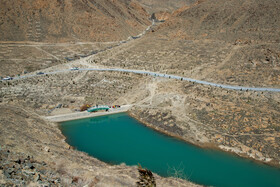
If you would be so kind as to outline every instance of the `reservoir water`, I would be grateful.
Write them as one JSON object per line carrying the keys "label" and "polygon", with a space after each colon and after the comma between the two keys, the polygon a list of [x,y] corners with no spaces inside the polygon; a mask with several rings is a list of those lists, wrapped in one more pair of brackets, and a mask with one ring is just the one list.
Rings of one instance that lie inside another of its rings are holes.
{"label": "reservoir water", "polygon": [[62,132],[66,137],[66,141],[77,149],[83,151],[96,158],[108,163],[115,164],[125,163],[128,165],[134,165],[141,164],[141,166],[149,169],[153,172],[165,177],[170,176],[174,176],[189,180],[199,184],[210,186],[228,186],[241,187],[256,186],[271,187],[276,186],[280,187],[280,169],[261,164],[258,164],[250,160],[241,158],[216,150],[202,149],[184,142],[157,132],[143,125],[125,113],[71,121],[61,123],[60,127]]}

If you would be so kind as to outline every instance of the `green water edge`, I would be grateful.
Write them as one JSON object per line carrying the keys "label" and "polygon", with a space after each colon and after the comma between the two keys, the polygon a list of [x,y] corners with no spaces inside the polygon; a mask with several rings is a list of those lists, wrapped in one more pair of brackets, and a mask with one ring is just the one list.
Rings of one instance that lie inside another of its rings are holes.
{"label": "green water edge", "polygon": [[203,149],[185,142],[158,132],[145,126],[125,113],[116,114],[63,122],[59,126],[66,138],[66,142],[76,148],[77,150],[85,152],[94,157],[102,161],[112,164],[119,164],[124,163],[127,165],[137,165],[138,163],[163,177],[170,177],[170,176],[182,178],[193,182],[199,184],[210,186],[260,186],[271,187],[276,186],[280,187],[280,169],[263,164],[257,163],[249,159],[245,159],[222,151],[209,149]]}

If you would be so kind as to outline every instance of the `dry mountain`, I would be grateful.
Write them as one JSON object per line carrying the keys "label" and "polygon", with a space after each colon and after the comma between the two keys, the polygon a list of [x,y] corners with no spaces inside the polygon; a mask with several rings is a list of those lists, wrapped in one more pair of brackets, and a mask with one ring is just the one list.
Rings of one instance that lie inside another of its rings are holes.
{"label": "dry mountain", "polygon": [[[279,46],[280,30],[280,2],[273,0],[264,1],[258,0],[248,0],[244,1],[236,0],[222,0],[218,1],[212,0],[207,0],[203,1],[199,1],[193,5],[180,11],[176,11],[164,24],[160,25],[155,34],[158,38],[172,40],[190,41],[198,41],[199,45],[207,43],[201,50],[201,54],[195,58],[194,66],[199,67],[199,74],[200,78],[204,77],[208,74],[208,80],[217,81],[222,78],[221,82],[226,82],[232,84],[237,82],[240,85],[247,85],[276,87],[280,85],[279,79],[280,69],[280,50]],[[190,62],[194,53],[188,57],[188,61],[181,61],[181,65]],[[213,60],[222,54],[226,54],[226,58],[217,60]],[[209,49],[216,51],[211,58],[208,53]],[[200,70],[207,64],[205,71]],[[226,51],[222,48],[227,48],[231,51]],[[185,49],[185,54],[191,52]],[[182,58],[181,55],[176,58]]]}
{"label": "dry mountain", "polygon": [[212,0],[203,0],[194,4],[189,8],[178,12],[166,23],[162,25],[160,31],[166,34],[170,34],[180,30],[185,37],[186,38],[194,38],[199,39],[203,38],[220,39],[228,41],[233,41],[237,39],[270,42],[279,42],[280,34],[280,2],[276,0],[269,0],[265,1],[259,0],[218,0],[220,1]]}
{"label": "dry mountain", "polygon": [[[0,170],[0,184],[7,185],[47,185],[55,183],[64,186],[135,186],[138,177],[137,168],[123,165],[112,166],[73,149],[65,142],[65,138],[54,123],[46,121],[42,116],[74,112],[86,103],[95,104],[121,105],[128,104],[135,105],[129,110],[129,114],[155,129],[180,138],[197,145],[217,148],[234,152],[239,155],[279,166],[280,162],[280,93],[270,92],[258,92],[242,90],[231,90],[198,84],[186,81],[121,72],[75,71],[32,77],[23,79],[0,82],[0,154],[3,171]],[[87,68],[116,68],[135,69],[159,72],[230,85],[239,85],[251,87],[280,87],[279,2],[271,0],[262,1],[258,0],[204,0],[175,11],[168,20],[154,27],[143,37],[118,45],[111,42],[71,43],[58,44],[32,43],[28,46],[11,43],[0,45],[1,74],[5,74],[11,68],[10,64],[14,63],[14,74],[25,67],[30,60],[30,70],[39,68],[42,73],[68,69],[72,67]],[[29,33],[42,31],[40,41],[88,40],[93,41],[106,40],[111,41],[127,37],[140,29],[145,29],[148,23],[145,11],[134,2],[117,0],[113,1],[53,1],[48,2],[30,0],[22,2],[1,1],[1,23],[1,40],[34,40],[28,37]],[[155,175],[158,186],[191,186],[189,182],[172,178],[163,178]],[[60,62],[67,57],[76,54],[90,54],[96,50],[97,54],[77,60]],[[35,173],[28,176],[28,180],[21,177],[27,176],[15,173],[33,161],[34,167],[25,169]],[[117,8],[109,9],[111,2],[117,7],[123,6],[123,15],[118,14]],[[17,12],[32,17],[32,22],[25,21],[30,17],[17,16]],[[23,29],[28,27],[26,23],[31,25],[32,32]],[[30,58],[31,51],[38,63]],[[54,9],[51,19],[47,16]],[[45,69],[37,64],[44,64]],[[44,63],[49,58],[50,63]],[[111,24],[112,19],[115,26]]]}
{"label": "dry mountain", "polygon": [[162,11],[166,11],[171,12],[175,10],[184,6],[189,5],[195,2],[195,0],[137,0],[150,14]]}
{"label": "dry mountain", "polygon": [[137,2],[121,0],[66,0],[50,0],[52,1],[36,0],[19,1],[11,0],[4,0],[0,2],[0,37],[2,41],[26,41],[53,42],[76,41],[113,41],[125,39],[131,35],[137,34],[150,24],[148,20],[148,14]]}
{"label": "dry mountain", "polygon": [[[249,0],[215,1],[209,0],[197,2],[189,8],[185,7],[175,12],[168,20],[146,36],[132,43],[122,46],[122,50],[116,49],[95,55],[91,61],[98,65],[113,67],[122,67],[132,69],[142,69],[181,76],[223,84],[253,87],[269,87],[280,88],[280,59],[279,32],[279,13],[280,3],[272,0],[266,1]],[[143,85],[143,93],[138,95],[136,91],[123,99],[124,104],[136,102],[136,106],[132,111],[135,117],[152,126],[168,133],[172,132],[188,141],[198,144],[212,143],[226,150],[231,150],[241,155],[251,157],[266,162],[272,160],[278,165],[280,160],[279,121],[280,117],[279,108],[279,93],[259,92],[253,92],[244,90],[232,91],[220,88],[214,88],[186,82],[173,82],[161,79],[154,79],[154,81]]]}

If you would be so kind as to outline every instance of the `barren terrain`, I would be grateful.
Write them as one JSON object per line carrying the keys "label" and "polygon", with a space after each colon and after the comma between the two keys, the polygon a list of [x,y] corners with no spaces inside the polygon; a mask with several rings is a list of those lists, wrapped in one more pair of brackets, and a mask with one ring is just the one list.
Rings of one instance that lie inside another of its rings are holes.
{"label": "barren terrain", "polygon": [[150,14],[160,12],[167,12],[171,13],[177,9],[178,9],[184,6],[189,5],[195,2],[194,0],[158,0],[152,0],[154,1],[146,0],[137,0]]}
{"label": "barren terrain", "polygon": [[[0,162],[0,184],[38,184],[106,186],[134,186],[138,177],[137,168],[123,165],[111,166],[73,149],[67,144],[57,125],[46,120],[45,116],[50,116],[60,113],[77,112],[83,104],[132,105],[129,114],[150,127],[199,146],[223,150],[279,167],[280,161],[280,93],[242,90],[231,90],[203,85],[186,81],[121,72],[83,71],[66,71],[53,74],[46,74],[14,80],[0,82]],[[49,29],[41,40],[34,40],[20,34],[9,33],[8,18],[0,26],[3,40],[0,45],[0,76],[33,75],[39,72],[50,72],[69,69],[73,67],[86,68],[116,68],[144,70],[187,77],[221,84],[254,87],[280,88],[280,73],[279,16],[280,2],[272,0],[265,1],[255,0],[232,0],[219,2],[212,0],[198,1],[188,7],[184,7],[170,14],[164,23],[158,23],[137,40],[127,36],[136,36],[151,24],[148,20],[149,15],[132,0],[128,3],[119,0],[116,6],[126,6],[121,9],[124,15],[114,12],[108,1],[79,1],[76,8],[83,10],[97,3],[103,7],[107,6],[106,11],[99,6],[98,11],[102,24],[98,26],[89,25],[90,29],[96,29],[101,35],[97,37],[89,34],[88,39],[83,36],[90,21],[81,22],[80,30],[76,32],[78,40],[72,40],[68,32],[62,37],[50,34],[54,31]],[[158,186],[188,186],[193,185],[185,180],[170,178],[163,178],[155,175]],[[109,13],[116,16],[117,24],[124,24],[123,17],[134,8],[136,17],[131,15],[124,23],[132,26],[106,27]],[[20,171],[27,165],[28,177],[23,180],[14,177]],[[182,1],[176,1],[176,6],[167,6],[172,10]],[[58,18],[65,21],[65,25],[69,25],[66,18]],[[39,20],[43,20],[44,9]],[[47,7],[56,4],[52,2]],[[10,11],[5,16],[12,15]],[[34,168],[28,163],[34,163]],[[18,159],[25,161],[19,163]],[[152,3],[148,8],[153,8]],[[90,3],[86,7],[85,2]],[[112,28],[116,29],[113,33]]]}
{"label": "barren terrain", "polygon": [[43,0],[30,0],[26,1],[4,0],[0,4],[0,37],[2,41],[24,41],[47,42],[51,42],[55,43],[60,42],[103,41],[116,41],[125,39],[128,37],[137,33],[149,25],[148,16],[147,12],[135,1],[113,0],[101,0],[77,0],[61,1],[51,0],[47,2]]}
{"label": "barren terrain", "polygon": [[[104,163],[84,153],[76,151],[65,142],[65,138],[61,133],[56,124],[47,122],[35,113],[28,111],[21,107],[9,105],[9,108],[1,103],[1,110],[0,114],[1,122],[1,134],[0,161],[1,165],[0,176],[0,185],[19,185],[24,186],[28,185],[39,186],[43,185],[60,186],[82,186],[86,185],[91,186],[135,186],[138,179],[137,167],[129,167],[124,164],[113,166]],[[196,186],[180,179],[164,178],[155,175],[158,186]]]}
{"label": "barren terrain", "polygon": [[0,76],[4,77],[9,75],[10,76],[22,75],[31,72],[53,66],[59,64],[65,63],[85,57],[115,46],[119,44],[119,42],[89,42],[67,43],[58,43],[60,44],[53,43],[19,42],[0,42],[0,62],[2,66],[0,70]]}

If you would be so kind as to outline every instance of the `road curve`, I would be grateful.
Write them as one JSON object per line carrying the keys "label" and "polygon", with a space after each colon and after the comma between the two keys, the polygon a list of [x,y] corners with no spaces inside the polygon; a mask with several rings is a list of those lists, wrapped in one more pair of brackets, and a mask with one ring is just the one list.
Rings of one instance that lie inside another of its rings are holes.
{"label": "road curve", "polygon": [[[83,68],[74,71],[107,71],[126,72],[140,74],[146,74],[152,76],[169,78],[174,79],[183,80],[195,83],[221,88],[233,90],[246,91],[252,91],[271,92],[280,92],[280,88],[271,88],[257,87],[253,87],[237,86],[231,85],[221,84],[210,82],[184,77],[173,75],[159,73],[141,70],[122,69],[118,68]],[[16,80],[38,76],[42,76],[43,75],[32,74],[28,75],[27,75],[15,77],[12,79]],[[51,72],[47,72],[43,74],[45,75],[48,74],[48,75],[66,72],[71,72],[71,70],[69,69],[65,69],[63,70],[59,70]],[[135,37],[131,37],[135,39],[136,39],[141,37],[146,34],[146,31],[150,30],[153,25],[155,24],[154,19],[151,26],[150,26],[145,30],[141,33]],[[126,41],[124,42],[129,42],[127,41]]]}
{"label": "road curve", "polygon": [[[121,72],[125,72],[139,74],[143,74],[158,77],[162,77],[166,78],[182,80],[200,84],[207,85],[215,87],[233,90],[246,91],[252,91],[271,92],[280,92],[280,88],[273,88],[257,87],[253,87],[237,86],[231,85],[221,84],[210,82],[184,77],[173,75],[159,73],[141,70],[124,69],[116,68],[82,68],[78,70],[74,70],[67,69],[44,73],[44,75],[48,75],[66,72],[85,71],[108,71]],[[35,75],[28,75],[16,77],[13,79],[16,80],[38,76],[43,76],[41,75],[33,74]]]}

